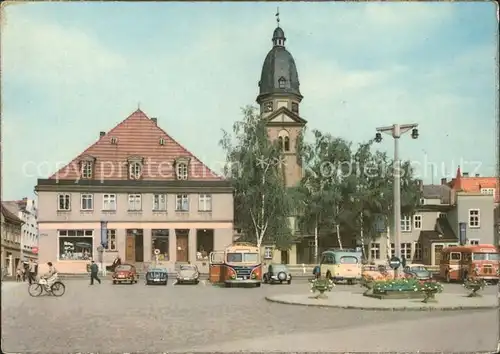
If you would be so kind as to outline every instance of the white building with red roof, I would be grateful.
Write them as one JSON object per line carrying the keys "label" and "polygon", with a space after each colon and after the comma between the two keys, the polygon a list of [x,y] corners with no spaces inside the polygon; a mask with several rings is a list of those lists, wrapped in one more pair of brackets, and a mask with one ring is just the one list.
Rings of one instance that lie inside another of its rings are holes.
{"label": "white building with red roof", "polygon": [[162,261],[173,266],[177,262],[190,262],[203,268],[207,265],[208,255],[213,250],[221,249],[232,242],[233,228],[233,191],[229,182],[214,173],[196,157],[159,127],[156,118],[149,118],[142,110],[137,110],[107,133],[100,132],[98,140],[48,179],[39,179],[36,188],[39,206],[38,220],[40,233],[39,250],[39,264],[51,261],[61,273],[84,273],[91,258],[100,263],[98,248],[104,240],[105,249],[102,261],[104,265],[109,265],[118,254],[123,262],[147,265],[157,257]]}

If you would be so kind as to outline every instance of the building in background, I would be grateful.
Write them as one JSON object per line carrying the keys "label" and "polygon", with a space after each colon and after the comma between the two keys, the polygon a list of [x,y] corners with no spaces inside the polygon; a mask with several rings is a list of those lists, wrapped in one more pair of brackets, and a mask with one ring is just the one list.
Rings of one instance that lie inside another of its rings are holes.
{"label": "building in background", "polygon": [[14,209],[14,213],[2,203],[0,204],[1,210],[1,250],[2,272],[6,271],[3,274],[10,276],[15,275],[15,270],[21,260],[21,231],[23,222],[16,214]]}
{"label": "building in background", "polygon": [[159,259],[173,265],[177,262],[190,262],[198,265],[201,269],[208,268],[208,256],[211,251],[222,249],[233,242],[233,192],[230,182],[215,174],[199,160],[158,126],[156,118],[149,118],[141,110],[137,110],[107,133],[101,132],[97,141],[55,174],[47,179],[39,179],[35,189],[38,193],[40,241],[39,260],[43,272],[43,264],[51,260],[62,273],[84,273],[89,260],[93,259],[100,263],[98,248],[101,242],[101,221],[106,223],[107,248],[103,258],[103,265],[109,265],[118,254],[123,262],[145,264],[155,259],[156,253]]}
{"label": "building in background", "polygon": [[20,256],[22,260],[26,261],[30,259],[36,261],[38,257],[38,244],[39,240],[38,223],[38,213],[36,201],[26,197],[21,200],[13,201],[5,201],[3,202],[9,211],[17,215],[23,222],[21,233],[21,243],[20,248],[21,254]]}
{"label": "building in background", "polygon": [[[441,258],[441,252],[445,247],[459,245],[460,223],[466,223],[466,244],[495,244],[495,223],[494,218],[495,202],[493,193],[486,193],[480,189],[470,191],[456,188],[455,179],[450,182],[443,178],[440,185],[424,185],[422,189],[421,205],[414,215],[402,215],[401,220],[401,253],[408,263],[423,263],[429,265],[439,265]],[[387,257],[395,255],[395,246],[393,242],[393,236],[383,233],[380,237],[374,240],[370,244],[368,256],[371,261],[385,261]]]}

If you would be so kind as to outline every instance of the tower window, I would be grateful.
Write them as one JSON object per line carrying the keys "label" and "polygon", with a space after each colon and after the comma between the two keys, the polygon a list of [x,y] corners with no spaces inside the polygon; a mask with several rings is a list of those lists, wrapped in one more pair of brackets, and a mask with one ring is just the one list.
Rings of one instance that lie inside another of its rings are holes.
{"label": "tower window", "polygon": [[299,106],[297,102],[292,102],[292,112],[297,113],[299,112]]}
{"label": "tower window", "polygon": [[283,140],[283,147],[284,151],[289,151],[290,149],[290,140],[288,136],[285,136]]}
{"label": "tower window", "polygon": [[286,79],[284,77],[280,77],[278,81],[279,88],[286,88]]}
{"label": "tower window", "polygon": [[288,132],[285,130],[281,130],[278,135],[278,143],[280,147],[282,150],[287,152],[290,151],[290,140]]}

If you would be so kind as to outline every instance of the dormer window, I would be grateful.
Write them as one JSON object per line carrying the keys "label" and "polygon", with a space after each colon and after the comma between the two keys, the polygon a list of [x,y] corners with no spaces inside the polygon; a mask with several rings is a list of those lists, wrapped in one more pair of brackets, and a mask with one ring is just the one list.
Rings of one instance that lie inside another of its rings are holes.
{"label": "dormer window", "polygon": [[141,164],[137,162],[134,162],[129,165],[129,178],[135,180],[140,179],[142,172],[142,168]]}
{"label": "dormer window", "polygon": [[133,180],[137,180],[141,178],[142,177],[143,159],[140,157],[132,157],[128,159],[128,169],[129,179]]}
{"label": "dormer window", "polygon": [[176,178],[179,180],[187,180],[189,176],[189,163],[190,159],[185,157],[180,157],[182,158],[178,158],[175,162],[175,168]]}
{"label": "dormer window", "polygon": [[118,138],[114,137],[112,137],[111,140],[110,139],[112,145],[117,145],[118,143]]}
{"label": "dormer window", "polygon": [[82,164],[81,177],[84,179],[88,179],[92,178],[93,168],[93,163],[90,161],[83,161]]}
{"label": "dormer window", "polygon": [[279,88],[286,88],[286,79],[284,77],[280,77],[278,81]]}
{"label": "dormer window", "polygon": [[95,158],[91,156],[85,156],[81,159],[80,164],[80,178],[85,179],[89,179],[93,178],[93,174],[95,162]]}

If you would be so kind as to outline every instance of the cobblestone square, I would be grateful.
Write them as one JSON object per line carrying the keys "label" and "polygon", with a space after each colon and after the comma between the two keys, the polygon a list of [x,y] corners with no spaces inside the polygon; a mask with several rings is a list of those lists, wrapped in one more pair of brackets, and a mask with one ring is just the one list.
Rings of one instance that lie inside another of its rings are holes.
{"label": "cobblestone square", "polygon": [[[26,284],[2,283],[2,348],[4,352],[28,352],[51,353],[84,352],[190,351],[219,350],[227,351],[242,350],[350,350],[384,350],[391,351],[414,350],[491,350],[495,348],[498,324],[497,311],[417,312],[388,312],[330,309],[274,304],[264,300],[265,296],[287,293],[298,294],[307,292],[307,284],[303,282],[282,286],[276,285],[250,289],[242,288],[226,289],[201,284],[197,286],[147,286],[143,284],[114,286],[108,281],[90,287],[86,280],[66,280],[66,294],[60,298],[48,297],[33,298],[29,296]],[[338,286],[333,290],[363,292],[359,287]],[[448,286],[448,292],[464,291],[458,286]],[[495,287],[490,287],[487,292],[494,293]],[[360,336],[366,336],[367,340],[359,341]]]}

